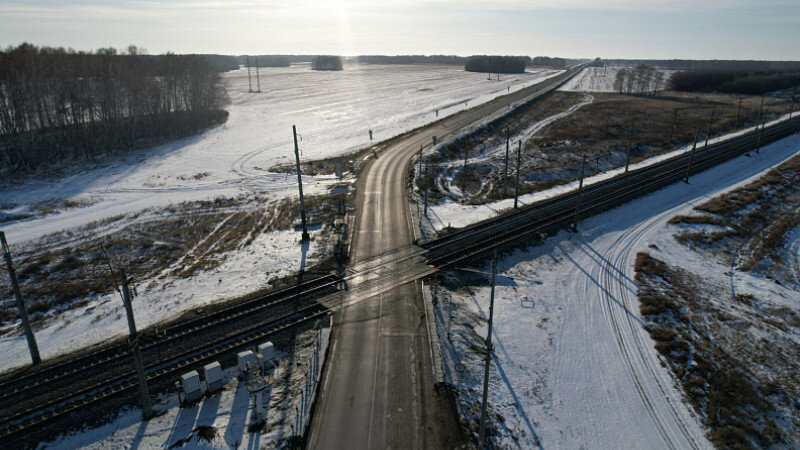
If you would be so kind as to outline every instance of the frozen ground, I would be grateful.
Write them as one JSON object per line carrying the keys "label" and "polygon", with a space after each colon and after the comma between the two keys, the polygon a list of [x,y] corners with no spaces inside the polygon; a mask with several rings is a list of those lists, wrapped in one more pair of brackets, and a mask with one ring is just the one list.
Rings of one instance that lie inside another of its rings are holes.
{"label": "frozen ground", "polygon": [[[633,263],[638,251],[653,251],[652,244],[663,252],[680,252],[666,223],[674,215],[688,213],[698,203],[745,184],[800,151],[800,137],[794,135],[763,148],[761,153],[740,157],[694,177],[689,184],[678,183],[580,223],[578,234],[563,232],[526,251],[518,251],[500,260],[495,306],[494,345],[489,401],[496,416],[491,419],[500,433],[496,443],[507,447],[599,448],[710,448],[698,419],[683,401],[668,369],[664,368],[640,317]],[[448,371],[462,391],[461,406],[468,420],[475,422],[482,378],[482,362],[476,352],[485,336],[489,294],[487,264],[477,273],[465,272],[439,292],[439,321]],[[689,259],[685,252],[674,256],[684,265],[702,275],[717,276],[728,269],[698,258]],[[737,289],[767,297],[785,295],[752,278],[737,278]],[[466,372],[460,376],[451,368],[457,361],[466,364]],[[458,279],[472,279],[469,287],[459,287]]]}
{"label": "frozen ground", "polygon": [[[618,71],[622,68],[616,67],[588,67],[562,86],[559,90],[566,91],[598,92],[615,92],[614,83]],[[672,74],[677,71],[671,70],[659,70],[664,74],[663,83],[667,82]],[[664,86],[655,87],[651,85],[651,89],[664,89]]]}
{"label": "frozen ground", "polygon": [[[36,204],[54,199],[90,201],[90,205],[22,221],[7,222],[2,226],[10,242],[19,242],[122,213],[184,201],[213,198],[254,192],[279,197],[294,195],[296,188],[295,180],[287,174],[269,173],[267,169],[277,164],[293,162],[292,125],[297,125],[303,159],[318,159],[352,151],[369,145],[368,130],[372,129],[376,143],[434,120],[438,108],[440,118],[558,74],[562,71],[539,71],[507,76],[501,81],[487,81],[485,74],[466,72],[459,66],[347,65],[342,72],[312,71],[306,63],[285,68],[266,68],[261,70],[261,93],[248,93],[247,69],[242,69],[224,74],[232,102],[227,123],[199,135],[167,144],[89,171],[75,171],[59,180],[41,179],[20,185],[0,187],[0,213],[22,215],[30,212]],[[306,177],[306,192],[310,194],[325,190],[332,177]]]}
{"label": "frozen ground", "polygon": [[[165,413],[146,422],[142,422],[140,410],[131,408],[123,411],[111,422],[98,428],[87,429],[61,437],[39,448],[96,448],[100,449],[155,448],[243,448],[249,449],[286,447],[287,441],[307,418],[317,378],[322,367],[331,329],[325,327],[320,335],[314,330],[301,334],[291,355],[278,354],[278,367],[269,374],[276,381],[265,392],[264,404],[268,405],[265,427],[249,427],[256,420],[249,392],[237,378],[235,368],[225,371],[226,388],[215,395],[205,397],[196,405],[180,408],[177,395],[163,396],[156,408]],[[317,360],[312,357],[317,336],[322,337]]]}
{"label": "frozen ground", "polygon": [[[176,316],[187,310],[229,298],[233,298],[270,287],[274,280],[297,274],[331,252],[331,242],[328,228],[310,228],[311,241],[301,246],[299,233],[292,229],[279,230],[262,233],[257,230],[253,241],[221,254],[214,254],[215,241],[227,236],[208,235],[208,255],[191,249],[186,256],[220,259],[222,263],[210,269],[201,270],[186,279],[169,273],[190,264],[181,260],[175,261],[159,273],[135,281],[138,294],[132,303],[137,326],[140,330]],[[83,306],[68,308],[57,308],[51,312],[55,317],[33,328],[41,354],[44,359],[105,341],[129,333],[123,304],[118,293],[113,291],[107,294],[90,296]],[[6,332],[0,336],[0,371],[28,364],[30,360],[26,342],[16,316],[14,322],[3,324]],[[91,229],[90,233],[119,233],[117,221],[108,226]],[[130,222],[153,220],[160,213],[150,211],[135,219],[129,218]],[[96,276],[109,277],[105,267],[96,268]],[[181,238],[163,236],[166,241]],[[94,249],[84,249],[77,243],[78,251]],[[28,299],[29,310],[32,299]]]}
{"label": "frozen ground", "polygon": [[[69,234],[88,223],[119,215],[126,216],[114,224],[117,228],[131,223],[141,210],[156,215],[167,205],[188,201],[258,196],[268,202],[297,195],[296,178],[290,174],[267,172],[267,168],[293,160],[291,125],[296,124],[301,138],[302,159],[315,159],[348,152],[369,144],[367,129],[372,129],[377,142],[435,120],[437,108],[440,118],[556,75],[561,71],[532,72],[506,77],[501,82],[487,80],[484,74],[469,73],[456,66],[347,65],[342,72],[311,71],[308,65],[294,65],[288,68],[261,69],[261,93],[249,93],[246,68],[223,75],[232,99],[228,123],[205,132],[83,171],[75,169],[59,179],[38,178],[23,184],[0,186],[0,219],[12,249],[48,235],[66,230]],[[239,251],[225,255],[225,264],[187,279],[137,280],[144,286],[134,304],[138,327],[142,328],[201,305],[268,287],[271,280],[296,273],[319,258],[324,246],[320,230],[313,230],[311,246],[300,248],[297,232],[286,230],[260,234],[256,240]],[[126,325],[121,302],[116,293],[93,298],[89,304],[73,310],[59,311],[59,320],[35,332],[42,354],[45,358],[126,333]],[[28,363],[25,340],[18,333],[0,336],[0,371]],[[337,182],[333,176],[305,176],[304,193],[308,195],[328,193]],[[54,211],[43,215],[39,210],[43,202],[57,205],[65,200],[77,201],[77,207],[55,206]],[[12,220],[32,213],[32,218]]]}
{"label": "frozen ground", "polygon": [[[513,208],[513,197],[479,205],[463,204],[446,198],[437,203],[429,203],[427,218],[420,210],[421,226],[423,233],[426,238],[434,237],[437,232],[448,227],[461,228],[473,223],[494,217],[501,212]],[[523,195],[519,197],[519,203],[523,206],[554,197],[578,188],[578,180],[541,191]],[[630,165],[631,170],[653,164],[675,156],[691,149],[691,144],[677,149]],[[589,185],[618,175],[624,172],[624,167],[620,167],[585,178],[584,184]],[[708,144],[713,144],[753,131],[755,127],[751,127],[710,139]],[[453,182],[452,177],[455,171],[444,174],[449,175],[436,182],[457,188],[457,183]],[[772,124],[790,118],[787,114],[767,123]],[[698,142],[698,149],[704,146],[705,142]],[[496,153],[505,148],[496,148],[492,151]],[[513,184],[508,190],[513,196]],[[421,208],[422,200],[418,199],[418,208]],[[508,173],[513,177],[513,168]],[[511,165],[515,156],[510,157]],[[572,111],[568,111],[560,114],[567,114]],[[549,122],[549,118],[541,122]]]}

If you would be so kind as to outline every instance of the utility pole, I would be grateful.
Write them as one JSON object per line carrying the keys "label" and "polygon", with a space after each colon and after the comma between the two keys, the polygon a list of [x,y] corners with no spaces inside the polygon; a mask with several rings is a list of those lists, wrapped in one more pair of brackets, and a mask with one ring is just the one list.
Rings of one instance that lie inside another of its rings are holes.
{"label": "utility pole", "polygon": [[428,189],[426,188],[424,188],[424,216],[427,217],[428,203]]}
{"label": "utility pole", "polygon": [[503,197],[507,196],[508,172],[509,155],[510,145],[510,137],[508,128],[506,128],[506,147],[504,165],[503,191]]}
{"label": "utility pole", "polygon": [[257,92],[260,93],[262,92],[260,88],[260,84],[259,67],[258,59],[259,58],[255,57],[256,70],[257,82]]}
{"label": "utility pole", "polygon": [[585,154],[582,160],[582,164],[580,173],[579,186],[576,202],[576,204],[573,221],[573,229],[577,230],[578,217],[582,198],[582,192],[583,188],[585,171],[586,161],[587,158]]}
{"label": "utility pole", "polygon": [[706,138],[704,147],[707,147],[709,141],[713,119],[715,114],[715,109],[716,105],[712,105],[712,111],[707,128]]}
{"label": "utility pole", "polygon": [[21,320],[33,365],[41,363],[41,359],[35,337],[32,330],[24,303],[15,269],[13,265],[11,254],[6,240],[4,232],[0,231],[0,245],[2,246],[3,256],[5,260],[7,269]]}
{"label": "utility pole", "polygon": [[757,117],[756,130],[759,131],[758,137],[757,140],[757,144],[756,153],[760,153],[760,151],[761,131],[759,129],[761,122],[762,115],[764,102],[766,97],[762,95],[761,106],[760,104],[759,112]]}
{"label": "utility pole", "polygon": [[421,178],[422,175],[422,158],[423,148],[422,144],[420,144],[419,157],[419,167],[418,171]]}
{"label": "utility pole", "polygon": [[635,120],[632,120],[629,133],[629,141],[626,153],[626,160],[625,172],[626,174],[629,170],[630,160],[630,155],[632,144],[633,132],[634,128]]}
{"label": "utility pole", "polygon": [[302,233],[302,239],[304,242],[309,240],[310,238],[309,234],[307,230],[306,213],[304,202],[303,190],[302,186],[301,171],[299,155],[299,150],[296,129],[295,125],[293,125],[294,148],[296,159],[296,164],[301,211]]}
{"label": "utility pole", "polygon": [[246,61],[246,62],[248,74],[248,80],[249,92],[251,93],[253,92],[252,88],[251,75],[250,60],[248,55]]}
{"label": "utility pole", "polygon": [[691,168],[694,154],[696,150],[699,133],[700,128],[698,126],[696,133],[693,146],[690,155],[688,163],[687,168],[686,174],[684,180],[685,183],[688,183]]}
{"label": "utility pole", "polygon": [[514,209],[518,208],[519,184],[520,173],[521,155],[521,139],[518,143],[518,149],[516,165],[516,179],[515,183],[514,204]]}
{"label": "utility pole", "polygon": [[740,115],[742,100],[742,98],[739,98],[738,102],[737,109],[735,124],[734,129],[738,129],[740,119]]}
{"label": "utility pole", "polygon": [[495,285],[497,265],[497,252],[495,248],[491,263],[492,265],[490,303],[488,323],[488,329],[486,341],[486,348],[484,377],[479,435],[478,449],[485,448],[485,437],[487,413],[486,410],[488,394],[488,388],[489,374],[492,355],[492,340]]}
{"label": "utility pole", "polygon": [[127,277],[126,277],[124,268],[120,268],[119,273],[120,283],[122,287],[124,307],[125,307],[129,328],[131,349],[133,354],[135,367],[139,383],[142,406],[142,413],[145,420],[151,418],[153,414],[150,397],[139,344],[135,323]]}
{"label": "utility pole", "polygon": [[674,132],[676,127],[677,118],[678,114],[678,108],[674,108],[673,120],[672,125],[669,137],[669,141],[673,141],[672,140],[674,136]]}
{"label": "utility pole", "polygon": [[793,115],[794,107],[794,101],[796,93],[796,92],[794,89],[790,95],[790,106],[789,119],[791,119]]}

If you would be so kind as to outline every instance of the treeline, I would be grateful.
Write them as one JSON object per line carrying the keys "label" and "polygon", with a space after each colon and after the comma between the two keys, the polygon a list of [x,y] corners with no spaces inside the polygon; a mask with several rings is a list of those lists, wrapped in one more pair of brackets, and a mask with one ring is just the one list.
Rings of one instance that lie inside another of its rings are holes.
{"label": "treeline", "polygon": [[562,58],[541,56],[533,57],[527,65],[540,66],[545,66],[557,68],[562,68],[566,66],[566,60]]}
{"label": "treeline", "polygon": [[800,86],[800,71],[760,72],[727,70],[729,71],[706,70],[704,71],[688,71],[674,73],[670,80],[670,88],[677,91],[689,91],[712,92],[748,94],[765,94],[773,91],[794,88]]}
{"label": "treeline", "polygon": [[460,65],[465,63],[467,59],[466,57],[451,55],[399,55],[395,56],[379,55],[363,55],[358,57],[358,61],[362,63],[377,64],[441,64]]}
{"label": "treeline", "polygon": [[287,56],[277,55],[262,55],[258,56],[253,56],[245,57],[244,66],[257,67],[289,67],[291,63]]}
{"label": "treeline", "polygon": [[333,71],[342,70],[343,68],[341,57],[337,56],[327,55],[321,55],[314,58],[312,62],[311,66],[313,70],[326,70]]}
{"label": "treeline", "polygon": [[738,71],[779,71],[800,70],[800,61],[766,61],[744,60],[686,60],[682,59],[662,60],[639,60],[611,59],[605,61],[607,66],[625,66],[634,67],[640,65],[648,65],[662,69],[673,70],[714,70],[727,71],[731,70]]}
{"label": "treeline", "polygon": [[526,63],[525,57],[505,56],[472,56],[467,59],[465,63],[465,70],[471,72],[496,73],[522,73],[525,71]]}
{"label": "treeline", "polygon": [[206,60],[217,72],[224,72],[239,69],[240,65],[238,58],[234,56],[213,54],[200,54],[199,56]]}
{"label": "treeline", "polygon": [[169,54],[157,56],[140,55],[137,48],[132,46],[122,53],[111,47],[88,53],[22,44],[0,51],[0,167],[13,171],[41,168],[62,159],[91,160],[104,153],[136,145],[144,138],[177,137],[193,133],[227,118],[227,112],[222,109],[229,99],[216,69],[203,56]]}
{"label": "treeline", "polygon": [[641,95],[663,89],[665,82],[665,76],[663,72],[650,66],[644,65],[639,65],[634,68],[623,68],[618,70],[614,82],[614,90],[620,93],[635,94]]}

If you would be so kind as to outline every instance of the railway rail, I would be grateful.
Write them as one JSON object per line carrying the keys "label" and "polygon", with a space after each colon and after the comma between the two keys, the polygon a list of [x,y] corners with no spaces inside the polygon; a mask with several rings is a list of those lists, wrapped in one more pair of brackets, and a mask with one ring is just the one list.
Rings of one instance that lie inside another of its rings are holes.
{"label": "railway rail", "polygon": [[[574,191],[471,226],[439,238],[396,250],[353,266],[343,276],[331,274],[165,328],[161,333],[142,336],[144,353],[150,356],[146,369],[148,382],[161,380],[240,348],[256,343],[269,336],[329,314],[332,308],[385,291],[392,287],[429,275],[439,268],[445,268],[485,254],[495,248],[508,245],[528,237],[570,225],[575,218],[585,218],[685,178],[691,157],[691,174],[696,174],[731,158],[754,150],[759,140],[762,146],[800,131],[800,116],[763,128],[760,139],[757,131],[697,149],[693,157],[688,152],[660,162],[633,170],[613,178],[585,186],[578,205],[578,192]],[[127,343],[96,350],[74,359],[17,374],[0,382],[0,439],[4,440],[80,409],[135,389],[136,383]],[[160,353],[180,342],[191,341],[213,329],[236,323],[235,330],[200,345],[184,345],[183,349],[161,357]],[[79,380],[89,374],[105,374],[111,366],[117,371],[96,381],[76,384],[70,388],[70,381]],[[37,395],[57,390],[62,391],[39,402]],[[247,320],[258,314],[267,314],[256,320]]]}

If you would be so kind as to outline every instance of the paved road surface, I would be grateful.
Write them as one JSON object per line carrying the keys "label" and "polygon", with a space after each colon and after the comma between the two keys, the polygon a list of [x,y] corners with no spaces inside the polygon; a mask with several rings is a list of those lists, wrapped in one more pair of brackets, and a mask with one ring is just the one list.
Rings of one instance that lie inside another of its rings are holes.
{"label": "paved road surface", "polygon": [[[338,449],[389,448],[452,448],[463,443],[456,417],[446,397],[435,392],[425,314],[418,283],[412,282],[351,305],[336,313],[329,364],[324,371],[320,396],[312,421],[308,444],[310,448]],[[414,237],[407,192],[409,164],[421,146],[430,144],[434,135],[440,139],[526,98],[541,90],[535,85],[442,120],[396,142],[368,164],[359,178],[356,203],[357,215],[352,260],[356,263],[412,243]]]}

